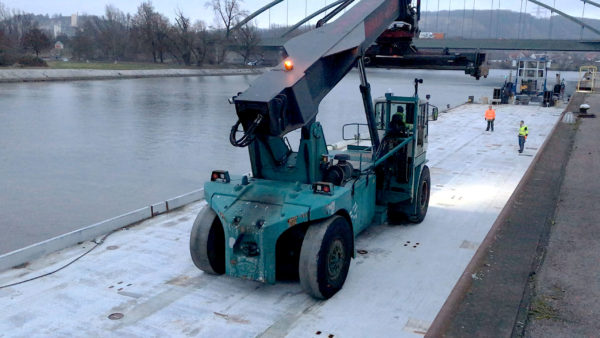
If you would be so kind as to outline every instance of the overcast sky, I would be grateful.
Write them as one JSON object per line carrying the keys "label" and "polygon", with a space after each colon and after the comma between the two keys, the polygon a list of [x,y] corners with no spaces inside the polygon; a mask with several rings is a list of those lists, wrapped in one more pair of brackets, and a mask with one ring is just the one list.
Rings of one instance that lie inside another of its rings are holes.
{"label": "overcast sky", "polygon": [[[143,1],[121,0],[86,0],[0,0],[8,9],[18,9],[30,13],[51,15],[55,14],[70,15],[75,13],[86,14],[103,15],[105,6],[110,3],[125,13],[135,14],[137,6]],[[448,9],[459,10],[472,10],[474,5],[476,9],[488,9],[492,8],[509,9],[517,12],[527,4],[527,12],[534,15],[549,16],[549,11],[544,9],[538,10],[539,6],[524,0],[422,0],[422,9],[431,11]],[[287,23],[292,24],[303,18],[306,12],[311,13],[326,4],[334,2],[336,0],[285,0],[270,11],[264,13],[257,18],[257,23],[262,27],[266,27],[269,23],[283,25]],[[203,20],[209,25],[214,24],[214,14],[205,6],[206,0],[153,0],[152,2],[157,11],[172,19],[178,8],[186,15],[194,20]],[[555,5],[560,10],[577,17],[581,17],[584,3],[580,0],[539,0],[549,5]],[[242,8],[251,12],[270,2],[272,0],[243,0]],[[600,19],[600,9],[587,4],[585,8],[585,17]]]}

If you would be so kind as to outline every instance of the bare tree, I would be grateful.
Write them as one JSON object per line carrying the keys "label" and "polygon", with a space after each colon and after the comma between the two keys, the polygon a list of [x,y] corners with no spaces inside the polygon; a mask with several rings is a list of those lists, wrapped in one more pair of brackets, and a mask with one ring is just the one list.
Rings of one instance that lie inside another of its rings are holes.
{"label": "bare tree", "polygon": [[154,10],[153,4],[149,0],[148,2],[144,2],[138,6],[137,10],[137,14],[133,17],[134,28],[136,28],[139,37],[152,53],[153,61],[157,63],[157,58],[154,26],[155,18],[158,14]]}
{"label": "bare tree", "polygon": [[0,21],[4,21],[10,17],[10,13],[9,9],[5,6],[3,2],[0,2]]}
{"label": "bare tree", "polygon": [[6,50],[10,47],[8,39],[5,32],[5,23],[10,17],[10,13],[7,7],[0,1],[0,65],[4,64],[6,60],[4,55]]}
{"label": "bare tree", "polygon": [[90,34],[86,34],[85,30],[78,30],[75,35],[71,40],[71,49],[74,57],[79,60],[88,59],[94,59],[94,44],[92,38]]}
{"label": "bare tree", "polygon": [[243,0],[211,0],[210,2],[206,2],[205,5],[207,7],[212,8],[215,14],[216,18],[220,25],[222,24],[225,31],[225,36],[227,40],[230,36],[231,30],[241,17],[246,14],[240,7]]}
{"label": "bare tree", "polygon": [[148,1],[141,3],[137,10],[137,14],[133,18],[133,23],[138,35],[147,49],[151,51],[154,62],[164,62],[164,54],[167,50],[169,23],[168,19],[164,16],[156,12],[151,2]]}
{"label": "bare tree", "polygon": [[23,49],[23,38],[25,34],[32,29],[37,27],[37,25],[32,14],[26,14],[15,9],[9,17],[3,21],[2,28],[6,42],[12,49]]}
{"label": "bare tree", "polygon": [[224,59],[227,50],[227,46],[230,42],[230,36],[232,28],[235,26],[246,13],[245,11],[241,10],[241,4],[244,0],[210,0],[212,1],[204,3],[206,7],[212,8],[219,26],[220,26],[224,29],[224,33],[221,39],[220,43],[215,44],[215,48],[221,49],[217,55],[220,55],[216,63],[221,63]]}
{"label": "bare tree", "polygon": [[258,45],[260,41],[258,34],[258,30],[255,25],[250,22],[236,30],[233,34],[234,39],[237,48],[236,52],[242,56],[245,64],[246,64],[252,55],[256,53]]}
{"label": "bare tree", "polygon": [[164,63],[164,56],[168,49],[169,40],[168,39],[168,33],[170,26],[168,18],[163,15],[157,15],[155,23],[155,48],[157,52],[159,57],[160,63]]}
{"label": "bare tree", "polygon": [[49,49],[52,44],[47,34],[37,28],[34,28],[25,33],[22,44],[25,48],[31,48],[35,53],[38,58],[40,53],[44,50]]}
{"label": "bare tree", "polygon": [[188,66],[191,65],[193,53],[194,53],[194,45],[195,35],[189,18],[185,17],[180,10],[176,14],[175,22],[170,35],[172,43],[172,54],[179,60]]}
{"label": "bare tree", "polygon": [[129,43],[129,38],[131,26],[131,18],[115,7],[111,5],[107,5],[105,8],[105,16],[99,22],[99,37],[103,47],[106,52],[106,57],[116,61],[124,57]]}
{"label": "bare tree", "polygon": [[205,60],[208,53],[209,37],[209,33],[207,29],[206,24],[202,21],[197,21],[194,25],[194,30],[196,37],[194,45],[194,54],[196,58],[196,64],[199,66],[203,64]]}

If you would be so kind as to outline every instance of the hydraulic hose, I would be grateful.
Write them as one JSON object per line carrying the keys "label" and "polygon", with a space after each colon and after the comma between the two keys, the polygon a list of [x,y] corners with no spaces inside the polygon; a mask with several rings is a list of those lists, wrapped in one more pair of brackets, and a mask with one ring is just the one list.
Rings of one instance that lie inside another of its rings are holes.
{"label": "hydraulic hose", "polygon": [[232,126],[230,134],[230,142],[233,146],[238,147],[245,147],[249,145],[254,141],[256,137],[255,133],[256,129],[261,122],[263,118],[263,116],[259,114],[255,119],[251,125],[245,130],[244,134],[240,139],[236,139],[236,135],[241,121],[239,120]]}

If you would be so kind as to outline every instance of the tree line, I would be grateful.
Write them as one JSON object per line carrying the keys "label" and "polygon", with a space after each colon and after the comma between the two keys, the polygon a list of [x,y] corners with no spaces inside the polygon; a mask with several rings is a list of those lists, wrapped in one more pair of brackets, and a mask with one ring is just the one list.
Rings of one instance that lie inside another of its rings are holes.
{"label": "tree line", "polygon": [[[210,0],[205,5],[213,10],[218,23],[217,27],[208,27],[204,21],[193,22],[182,12],[178,10],[173,23],[164,15],[156,11],[151,1],[145,1],[140,4],[134,14],[125,13],[111,5],[106,5],[104,16],[80,16],[74,35],[68,36],[64,34],[56,37],[71,53],[73,59],[80,60],[124,61],[151,61],[157,63],[174,62],[185,65],[222,64],[228,51],[237,53],[246,64],[257,52],[257,47],[260,40],[257,27],[251,22],[232,32],[233,27],[249,13],[241,9],[242,0]],[[0,65],[10,65],[27,56],[37,56],[53,47],[52,33],[41,28],[34,15],[14,10],[8,10],[0,1]]]}

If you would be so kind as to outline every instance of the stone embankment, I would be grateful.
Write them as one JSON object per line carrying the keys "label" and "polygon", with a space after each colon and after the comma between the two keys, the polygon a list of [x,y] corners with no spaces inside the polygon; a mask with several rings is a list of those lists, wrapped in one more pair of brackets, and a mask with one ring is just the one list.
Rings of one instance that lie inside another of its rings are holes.
{"label": "stone embankment", "polygon": [[242,75],[263,73],[264,69],[256,68],[258,69],[162,69],[140,70],[106,70],[84,69],[0,69],[0,82],[21,82],[54,81],[89,80],[104,79],[126,79],[137,78],[160,77],[177,77],[200,76]]}

